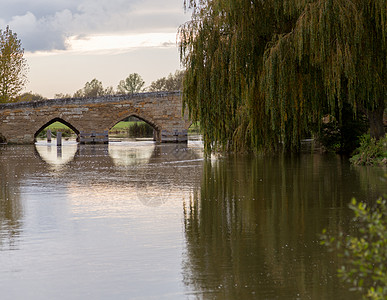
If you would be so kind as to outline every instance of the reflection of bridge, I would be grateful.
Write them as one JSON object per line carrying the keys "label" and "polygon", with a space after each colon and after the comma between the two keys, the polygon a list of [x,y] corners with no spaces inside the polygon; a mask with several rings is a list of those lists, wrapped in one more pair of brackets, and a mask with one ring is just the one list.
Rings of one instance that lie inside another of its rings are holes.
{"label": "reflection of bridge", "polygon": [[135,116],[147,122],[154,128],[156,142],[187,142],[187,129],[191,124],[187,117],[182,117],[182,105],[180,92],[164,92],[162,93],[145,93],[130,95],[106,96],[94,98],[78,98],[60,99],[32,102],[10,103],[0,105],[0,139],[8,143],[19,144],[33,144],[39,132],[52,123],[58,121],[68,126],[80,137],[88,136],[87,142],[98,142],[98,137],[103,135],[117,123],[129,116]]}
{"label": "reflection of bridge", "polygon": [[[171,193],[180,193],[185,188],[189,189],[198,182],[201,175],[202,155],[202,148],[189,147],[185,144],[155,144],[150,142],[115,143],[95,145],[83,145],[70,142],[59,147],[41,142],[34,145],[8,146],[0,146],[0,211],[6,212],[5,205],[15,215],[11,218],[18,219],[22,209],[22,204],[7,204],[10,200],[20,201],[20,195],[18,191],[20,185],[29,185],[28,181],[32,179],[49,189],[53,188],[57,193],[70,193],[73,189],[82,190],[86,193],[91,193],[91,190],[104,190],[137,198],[143,204],[147,206],[154,206],[164,204]],[[0,214],[0,232],[4,214]],[[0,252],[1,250],[1,236],[0,238]],[[58,189],[64,189],[59,192]]]}
{"label": "reflection of bridge", "polygon": [[[170,196],[177,195],[181,197],[183,188],[190,190],[194,182],[198,182],[201,174],[201,150],[189,147],[185,144],[155,144],[151,142],[113,143],[106,145],[83,145],[72,142],[66,142],[60,147],[42,142],[32,145],[24,145],[16,146],[0,145],[0,251],[10,248],[14,250],[25,226],[25,202],[31,194],[26,197],[21,197],[23,188],[28,187],[28,192],[34,194],[38,189],[49,193],[44,196],[46,200],[55,195],[63,196],[85,209],[92,208],[105,209],[107,214],[111,210],[119,210],[121,204],[127,205],[133,199],[138,199],[143,206],[159,206],[170,200]],[[48,207],[57,208],[58,201],[53,205]],[[67,201],[58,200],[67,205]]]}

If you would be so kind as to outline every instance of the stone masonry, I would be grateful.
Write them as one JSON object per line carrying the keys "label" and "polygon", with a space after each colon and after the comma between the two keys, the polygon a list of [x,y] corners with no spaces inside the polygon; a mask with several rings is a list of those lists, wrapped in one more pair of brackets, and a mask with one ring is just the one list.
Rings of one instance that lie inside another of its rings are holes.
{"label": "stone masonry", "polygon": [[187,142],[187,132],[191,123],[186,116],[182,117],[182,104],[180,92],[157,92],[155,93],[143,93],[131,95],[104,96],[95,98],[78,98],[58,99],[30,102],[8,103],[0,105],[0,139],[10,144],[31,144],[35,142],[36,137],[40,131],[53,122],[59,121],[70,127],[82,141],[82,137],[89,137],[84,139],[86,143],[94,141],[90,137],[103,136],[117,123],[129,116],[135,116],[149,123],[155,130],[155,138],[157,142]]}

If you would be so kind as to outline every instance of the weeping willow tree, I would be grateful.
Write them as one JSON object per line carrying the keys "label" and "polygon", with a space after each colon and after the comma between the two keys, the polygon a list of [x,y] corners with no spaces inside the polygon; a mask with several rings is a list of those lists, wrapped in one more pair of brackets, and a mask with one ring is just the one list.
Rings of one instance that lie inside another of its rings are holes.
{"label": "weeping willow tree", "polygon": [[303,135],[310,130],[312,124],[319,125],[324,115],[329,114],[340,120],[342,107],[346,104],[351,105],[354,115],[363,113],[368,116],[372,136],[383,136],[383,113],[386,102],[386,57],[387,5],[385,0],[267,0],[263,1],[245,0],[185,0],[185,7],[192,9],[192,20],[179,27],[181,60],[186,68],[183,92],[183,103],[193,121],[200,121],[207,151],[219,146],[225,149],[243,150],[250,149],[274,150],[280,148],[297,150]]}

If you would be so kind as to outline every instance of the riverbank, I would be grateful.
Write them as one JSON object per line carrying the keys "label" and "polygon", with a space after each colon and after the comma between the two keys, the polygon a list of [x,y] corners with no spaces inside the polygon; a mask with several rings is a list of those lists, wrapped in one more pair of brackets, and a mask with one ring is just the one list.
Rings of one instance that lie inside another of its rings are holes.
{"label": "riverbank", "polygon": [[360,146],[355,151],[353,155],[350,160],[352,164],[357,165],[366,165],[383,166],[387,166],[387,133],[384,138],[382,138],[378,141],[372,139],[369,134],[363,135],[360,139]]}

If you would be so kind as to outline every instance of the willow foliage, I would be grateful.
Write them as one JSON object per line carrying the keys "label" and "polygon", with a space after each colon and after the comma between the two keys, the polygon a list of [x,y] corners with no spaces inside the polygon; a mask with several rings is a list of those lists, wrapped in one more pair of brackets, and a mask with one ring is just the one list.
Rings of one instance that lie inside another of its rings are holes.
{"label": "willow foliage", "polygon": [[383,115],[386,99],[386,39],[387,5],[385,0],[264,0],[191,0],[185,2],[186,8],[192,9],[192,20],[179,28],[181,59],[187,70],[184,80],[183,101],[193,121],[200,121],[207,151],[219,146],[225,149],[244,150],[259,149],[272,150],[283,146],[288,149],[297,150],[302,136],[310,129],[311,124],[319,124],[323,115],[329,113],[340,119],[340,112],[345,102],[352,105],[354,112],[361,111],[369,116],[372,134],[373,125],[376,136],[380,130],[380,110]]}

